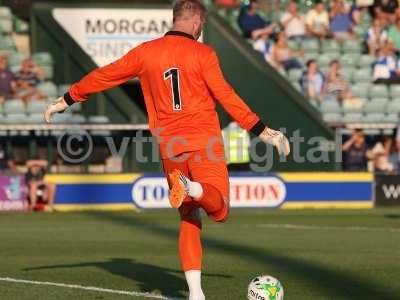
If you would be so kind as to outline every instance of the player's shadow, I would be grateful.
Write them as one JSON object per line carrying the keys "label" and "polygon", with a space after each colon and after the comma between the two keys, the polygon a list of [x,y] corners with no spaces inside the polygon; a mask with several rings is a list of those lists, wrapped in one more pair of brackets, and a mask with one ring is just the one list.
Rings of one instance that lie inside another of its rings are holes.
{"label": "player's shadow", "polygon": [[[68,269],[90,267],[95,267],[106,271],[114,275],[125,277],[136,282],[141,292],[158,292],[164,295],[175,297],[185,297],[184,291],[187,289],[185,282],[181,276],[182,272],[179,270],[165,268],[149,264],[143,263],[127,258],[114,258],[104,261],[97,261],[72,264],[65,264],[25,268],[24,271],[46,270],[63,268]],[[206,273],[202,276],[223,277],[229,277],[231,276],[216,274],[208,274]]]}
{"label": "player's shadow", "polygon": [[[339,265],[334,268],[329,268],[325,266],[300,259],[283,255],[264,248],[259,248],[240,244],[224,239],[224,240],[207,237],[202,237],[206,249],[209,248],[238,256],[243,260],[249,260],[254,261],[266,267],[281,270],[313,284],[318,284],[319,289],[323,290],[330,299],[366,300],[368,299],[391,300],[400,299],[394,293],[376,282],[372,283],[366,279],[354,274],[350,274],[340,269]],[[178,234],[177,229],[171,228],[130,215],[124,215],[112,213],[98,212],[87,213],[94,217],[124,226],[131,226],[137,229],[164,237],[176,238]],[[290,292],[290,285],[288,289]]]}

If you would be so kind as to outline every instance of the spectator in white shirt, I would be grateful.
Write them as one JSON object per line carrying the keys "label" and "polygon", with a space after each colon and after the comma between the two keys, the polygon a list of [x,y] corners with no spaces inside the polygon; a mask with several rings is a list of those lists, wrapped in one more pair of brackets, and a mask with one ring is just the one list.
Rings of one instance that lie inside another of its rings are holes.
{"label": "spectator in white shirt", "polygon": [[297,1],[291,1],[288,6],[287,10],[284,14],[281,19],[281,23],[283,27],[287,37],[290,39],[295,38],[301,38],[305,36],[306,34],[306,28],[305,19],[303,15],[298,11],[298,6],[296,2]]}
{"label": "spectator in white shirt", "polygon": [[385,43],[385,45],[380,48],[378,57],[373,69],[373,75],[374,83],[382,83],[387,84],[400,83],[400,72],[399,63],[396,59],[394,52],[391,47],[389,43]]}
{"label": "spectator in white shirt", "polygon": [[322,92],[324,84],[324,78],[322,74],[318,69],[318,66],[316,60],[312,59],[307,62],[307,70],[303,72],[303,74],[300,80],[300,86],[301,84],[303,94],[310,98],[315,100],[322,101]]}
{"label": "spectator in white shirt", "polygon": [[329,15],[326,9],[324,3],[320,0],[316,0],[314,8],[309,11],[306,16],[306,25],[309,33],[313,36],[320,38],[326,38],[330,31],[329,26]]}
{"label": "spectator in white shirt", "polygon": [[366,43],[368,47],[368,53],[374,56],[378,54],[378,50],[385,44],[388,39],[388,35],[386,30],[383,27],[380,19],[374,19],[372,25],[368,30],[367,32]]}

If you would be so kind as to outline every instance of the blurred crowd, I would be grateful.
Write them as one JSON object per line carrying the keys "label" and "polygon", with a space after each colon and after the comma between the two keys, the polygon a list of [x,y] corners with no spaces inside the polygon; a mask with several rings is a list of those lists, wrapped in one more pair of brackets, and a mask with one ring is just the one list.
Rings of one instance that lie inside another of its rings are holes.
{"label": "blurred crowd", "polygon": [[[339,60],[333,58],[328,69],[322,72],[319,67],[317,60],[311,59],[302,63],[304,53],[291,47],[291,41],[312,39],[321,41],[332,40],[341,43],[351,40],[356,40],[355,27],[360,23],[362,14],[369,14],[372,21],[363,41],[362,53],[371,55],[376,58],[372,66],[373,79],[375,83],[400,83],[400,61],[397,57],[400,53],[400,15],[399,2],[395,0],[380,0],[370,1],[366,0],[352,1],[339,0],[327,1],[316,0],[306,14],[299,10],[298,1],[290,1],[285,6],[285,10],[278,21],[270,21],[260,14],[261,0],[250,0],[248,5],[241,5],[238,20],[238,24],[245,38],[251,41],[255,49],[263,53],[266,60],[273,66],[282,72],[287,72],[293,69],[305,69],[300,80],[302,91],[309,97],[320,101],[335,99],[339,101],[352,98],[349,80],[342,74]],[[282,2],[288,1],[272,1],[270,9],[277,12],[282,11]],[[220,1],[228,3],[232,5],[236,1]]]}
{"label": "blurred crowd", "polygon": [[48,97],[40,92],[37,87],[44,77],[44,73],[42,68],[34,62],[30,57],[23,60],[19,69],[14,72],[8,67],[8,57],[5,55],[0,55],[0,104],[9,99],[22,99],[26,103],[33,99],[37,100],[46,99]]}
{"label": "blurred crowd", "polygon": [[343,154],[343,166],[346,171],[362,171],[385,172],[393,172],[400,173],[400,134],[398,133],[393,136],[382,136],[371,140],[371,137],[366,136],[362,130],[353,130],[352,135],[342,144]]}

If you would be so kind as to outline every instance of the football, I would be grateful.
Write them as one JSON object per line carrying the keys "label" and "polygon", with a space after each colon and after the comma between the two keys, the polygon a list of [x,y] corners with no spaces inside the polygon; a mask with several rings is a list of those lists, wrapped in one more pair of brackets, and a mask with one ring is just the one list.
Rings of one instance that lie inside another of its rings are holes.
{"label": "football", "polygon": [[271,276],[267,275],[258,276],[251,281],[248,287],[248,300],[283,300],[284,296],[284,292],[283,287],[279,280]]}

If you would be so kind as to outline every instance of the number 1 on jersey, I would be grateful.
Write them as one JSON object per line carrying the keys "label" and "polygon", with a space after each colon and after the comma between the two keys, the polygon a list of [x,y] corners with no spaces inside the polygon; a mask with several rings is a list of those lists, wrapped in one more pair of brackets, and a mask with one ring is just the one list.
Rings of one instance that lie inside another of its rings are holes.
{"label": "number 1 on jersey", "polygon": [[173,110],[177,110],[178,111],[182,109],[182,105],[180,96],[179,83],[179,69],[177,68],[171,68],[164,72],[164,80],[171,78],[172,99],[173,103]]}

